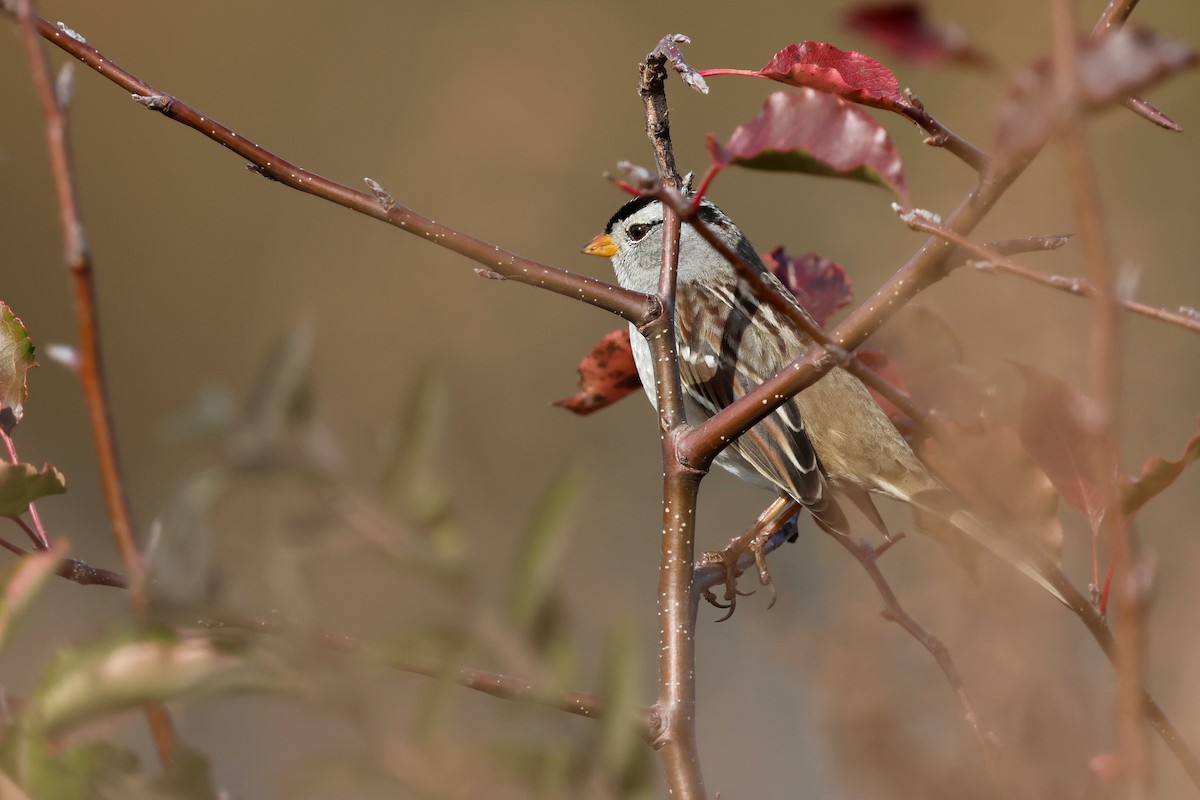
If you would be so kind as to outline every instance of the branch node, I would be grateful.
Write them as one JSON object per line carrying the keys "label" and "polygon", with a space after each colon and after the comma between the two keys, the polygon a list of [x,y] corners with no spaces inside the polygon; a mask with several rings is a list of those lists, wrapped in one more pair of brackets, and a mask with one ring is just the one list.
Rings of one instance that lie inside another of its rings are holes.
{"label": "branch node", "polygon": [[507,277],[495,271],[485,268],[475,268],[474,271],[476,275],[489,280],[507,280]]}
{"label": "branch node", "polygon": [[56,24],[59,30],[75,41],[83,44],[87,44],[87,40],[80,34],[61,21],[57,21]]}
{"label": "branch node", "polygon": [[247,170],[273,182],[278,182],[279,178],[275,176],[272,172],[263,166],[251,163],[248,163],[244,165]]}
{"label": "branch node", "polygon": [[151,110],[166,113],[171,110],[172,102],[172,98],[166,95],[147,95],[131,94],[131,98]]}
{"label": "branch node", "polygon": [[709,90],[706,82],[702,76],[689,66],[677,45],[691,43],[690,38],[682,34],[672,34],[663,38],[647,57],[647,61],[656,56],[669,60],[672,67],[687,85],[703,94],[707,94]]}
{"label": "branch node", "polygon": [[373,193],[378,204],[382,207],[385,212],[390,212],[396,207],[396,203],[392,195],[376,181],[370,178],[364,178],[364,182]]}

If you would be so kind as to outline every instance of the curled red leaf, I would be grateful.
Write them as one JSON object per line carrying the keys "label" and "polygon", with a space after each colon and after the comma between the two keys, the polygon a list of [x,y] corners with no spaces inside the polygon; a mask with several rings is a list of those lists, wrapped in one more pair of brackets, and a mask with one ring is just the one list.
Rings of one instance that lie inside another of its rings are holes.
{"label": "curled red leaf", "polygon": [[775,92],[768,97],[761,112],[751,121],[737,128],[723,147],[709,144],[715,170],[732,163],[749,168],[798,172],[855,179],[882,185],[892,190],[906,208],[911,206],[900,157],[885,129],[866,112],[830,94],[806,88],[796,92]]}
{"label": "curled red leaf", "polygon": [[1149,459],[1145,462],[1139,477],[1122,481],[1122,503],[1125,514],[1132,514],[1172,484],[1182,473],[1189,464],[1200,459],[1200,429],[1188,441],[1181,456],[1173,461],[1156,456]]}
{"label": "curled red leaf", "polygon": [[792,293],[820,326],[824,327],[834,313],[853,301],[853,285],[844,268],[839,264],[816,253],[809,252],[799,256],[789,256],[782,245],[764,255],[764,262],[769,269]]}
{"label": "curled red leaf", "polygon": [[990,66],[991,59],[968,42],[962,29],[955,24],[936,25],[929,20],[922,5],[913,1],[856,6],[847,11],[843,18],[846,26],[870,38],[899,57],[921,66],[930,66],[950,62],[978,67]]}
{"label": "curled red leaf", "polygon": [[606,334],[598,344],[585,356],[578,366],[579,380],[579,390],[575,395],[558,400],[553,404],[580,415],[587,415],[608,406],[642,386],[632,354],[629,331],[626,327]]}

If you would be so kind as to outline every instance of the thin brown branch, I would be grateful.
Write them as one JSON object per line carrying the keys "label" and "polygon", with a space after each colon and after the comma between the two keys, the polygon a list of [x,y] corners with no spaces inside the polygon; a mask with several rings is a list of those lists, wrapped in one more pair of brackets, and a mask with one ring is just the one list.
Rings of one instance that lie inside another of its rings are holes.
{"label": "thin brown branch", "polygon": [[[378,659],[389,668],[448,682],[498,698],[530,703],[593,719],[603,717],[605,703],[596,695],[574,691],[558,693],[541,689],[525,680],[500,673],[469,667],[457,667],[430,661],[402,658],[389,651],[381,653],[344,634],[324,631],[314,639],[322,647],[348,655],[364,654]],[[238,619],[204,619],[199,624],[208,629],[234,628],[276,636],[290,636],[294,633],[276,619],[264,617]],[[645,739],[649,739],[653,720],[652,712],[647,710],[638,726],[638,734]]]}
{"label": "thin brown branch", "polygon": [[[994,784],[998,778],[995,747],[988,732],[983,728],[949,650],[940,639],[930,633],[905,610],[878,565],[878,557],[900,539],[895,539],[876,549],[863,542],[856,542],[847,536],[825,531],[853,556],[872,581],[885,604],[882,614],[886,620],[897,623],[932,655],[956,695],[966,721],[978,745],[986,769]],[[727,582],[727,600],[731,608],[736,598],[728,584],[729,579],[736,577],[755,563],[755,556],[748,551],[752,542],[778,533],[788,521],[792,520],[804,509],[799,503],[782,495],[766,508],[750,529],[730,542],[721,556],[707,559],[696,566],[698,590],[703,591],[722,582]],[[739,554],[736,563],[729,564],[723,556],[732,553]]]}
{"label": "thin brown branch", "polygon": [[[935,235],[973,254],[983,262],[975,265],[977,269],[984,272],[1009,274],[1078,296],[1095,299],[1099,294],[1095,286],[1087,280],[1043,273],[1011,259],[993,245],[976,243],[966,237],[949,230],[918,214],[907,214],[902,218],[910,228]],[[1129,312],[1181,327],[1200,334],[1200,315],[1165,309],[1130,300],[1118,300],[1117,305]],[[1047,237],[1052,241],[1056,241],[1055,237]]]}
{"label": "thin brown branch", "polygon": [[982,176],[988,169],[989,159],[988,155],[952,131],[927,112],[923,104],[917,97],[911,96],[909,105],[905,107],[904,115],[931,135],[924,142],[931,146],[943,148],[963,161]]}
{"label": "thin brown branch", "polygon": [[[659,174],[664,181],[677,189],[682,187],[682,180],[675,162],[670,133],[669,116],[664,86],[668,74],[666,68],[668,57],[660,44],[639,66],[639,77],[638,92],[645,105],[646,133],[651,142]],[[673,37],[667,36],[665,42]]]}
{"label": "thin brown branch", "polygon": [[664,236],[658,300],[665,312],[643,329],[653,357],[663,470],[663,522],[658,589],[658,611],[661,649],[659,697],[655,707],[656,726],[652,741],[661,758],[671,796],[683,800],[706,800],[697,742],[695,644],[698,603],[694,591],[694,538],[697,494],[703,473],[690,469],[680,461],[676,445],[688,429],[676,353],[675,302],[681,227],[680,215],[664,205]]}
{"label": "thin brown branch", "polygon": [[[103,369],[97,308],[91,258],[80,214],[65,111],[50,79],[48,61],[38,38],[39,28],[48,24],[33,14],[31,0],[18,0],[16,13],[33,81],[42,109],[64,243],[64,257],[70,274],[81,356],[80,375],[99,464],[102,485],[112,531],[128,577],[130,603],[135,613],[140,614],[146,610],[145,567],[137,547],[128,500],[119,460]],[[166,765],[172,758],[175,738],[172,721],[162,704],[148,704],[144,708],[160,761]],[[65,32],[57,32],[60,37],[66,37]]]}
{"label": "thin brown branch", "polygon": [[1114,27],[1120,27],[1129,17],[1140,0],[1110,0],[1095,24],[1090,34],[1090,38],[1096,38],[1106,33]]}
{"label": "thin brown branch", "polygon": [[977,743],[986,769],[994,785],[998,785],[998,775],[995,749],[989,734],[983,727],[949,650],[942,641],[924,628],[904,609],[877,563],[882,551],[847,536],[827,531],[832,538],[852,555],[868,575],[886,605],[881,613],[884,618],[899,625],[933,657],[956,695],[964,717]]}
{"label": "thin brown branch", "polygon": [[475,261],[491,272],[510,280],[541,288],[597,306],[639,325],[660,313],[652,298],[611,284],[531,260],[422,216],[399,204],[380,203],[376,194],[358,191],[305,170],[258,145],[179,99],[158,89],[122,68],[93,47],[68,35],[42,18],[34,16],[32,20],[38,34],[132,94],[137,101],[171,119],[195,130],[249,162],[258,173],[280,183],[387,223]]}
{"label": "thin brown branch", "polygon": [[[102,585],[120,588],[128,588],[128,581],[120,574],[106,569],[93,567],[82,561],[71,558],[63,558],[57,570],[57,574],[61,577],[81,585]],[[0,537],[0,546],[19,556],[27,556],[30,552]],[[29,536],[32,532],[27,524],[19,518],[12,518]]]}

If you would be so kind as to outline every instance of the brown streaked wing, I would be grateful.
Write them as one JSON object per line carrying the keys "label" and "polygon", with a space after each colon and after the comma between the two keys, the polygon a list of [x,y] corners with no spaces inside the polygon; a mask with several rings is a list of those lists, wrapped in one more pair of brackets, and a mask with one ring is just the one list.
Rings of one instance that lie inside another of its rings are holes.
{"label": "brown streaked wing", "polygon": [[[680,369],[685,391],[711,415],[749,392],[776,373],[802,352],[802,340],[789,321],[778,317],[738,285],[723,283],[699,287],[694,284],[680,285],[677,300],[677,319]],[[804,427],[797,404],[790,400],[744,435],[733,446],[754,469],[811,510],[834,529],[845,529],[844,518],[830,495],[814,449]],[[749,349],[758,351],[753,364],[737,355]],[[726,319],[725,325],[720,330],[706,321]]]}

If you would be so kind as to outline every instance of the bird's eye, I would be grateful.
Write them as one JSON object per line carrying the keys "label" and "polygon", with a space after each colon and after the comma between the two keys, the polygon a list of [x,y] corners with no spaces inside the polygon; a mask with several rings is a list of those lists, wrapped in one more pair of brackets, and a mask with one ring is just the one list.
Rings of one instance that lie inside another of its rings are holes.
{"label": "bird's eye", "polygon": [[631,241],[637,242],[643,239],[649,232],[652,226],[648,224],[637,223],[629,226],[627,229],[627,233]]}

